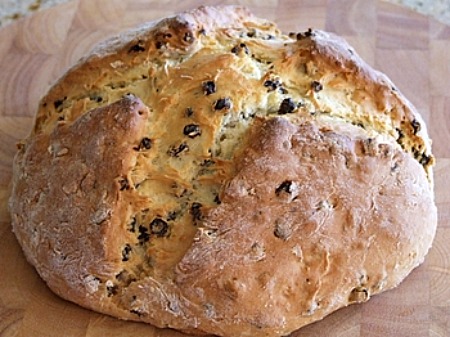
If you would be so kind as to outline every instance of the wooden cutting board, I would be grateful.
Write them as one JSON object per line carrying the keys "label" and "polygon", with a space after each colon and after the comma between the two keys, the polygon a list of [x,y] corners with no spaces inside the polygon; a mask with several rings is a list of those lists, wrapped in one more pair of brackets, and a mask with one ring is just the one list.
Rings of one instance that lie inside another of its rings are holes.
{"label": "wooden cutting board", "polygon": [[[277,21],[284,31],[302,31],[310,27],[333,31],[345,37],[370,64],[387,73],[418,108],[428,123],[438,161],[435,172],[436,198],[439,210],[439,226],[434,245],[424,264],[416,270],[396,289],[374,297],[367,304],[350,306],[331,315],[322,321],[295,332],[292,336],[339,336],[346,337],[393,336],[397,337],[450,336],[450,81],[450,28],[433,20],[405,9],[375,0],[304,0],[263,0],[233,1],[247,5],[258,15]],[[26,261],[12,233],[7,209],[8,187],[11,177],[11,165],[17,140],[27,134],[39,99],[53,81],[97,42],[127,27],[197,6],[202,3],[225,4],[229,1],[78,0],[41,12],[0,30],[0,336],[40,337],[81,336],[128,336],[139,337],[186,336],[171,330],[160,330],[144,324],[125,322],[89,311],[62,300],[51,293]]]}

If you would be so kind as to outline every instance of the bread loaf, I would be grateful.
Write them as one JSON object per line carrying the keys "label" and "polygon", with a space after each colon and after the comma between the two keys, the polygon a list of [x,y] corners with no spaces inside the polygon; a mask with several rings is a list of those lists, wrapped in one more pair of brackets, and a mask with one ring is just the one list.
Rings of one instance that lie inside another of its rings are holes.
{"label": "bread loaf", "polygon": [[62,77],[41,100],[31,135],[20,143],[14,164],[13,191],[9,202],[13,229],[29,262],[56,294],[81,306],[116,317],[199,334],[209,333],[224,336],[282,336],[350,304],[367,301],[371,296],[397,286],[424,258],[432,243],[438,221],[433,192],[431,143],[422,117],[386,76],[368,66],[342,38],[319,30],[283,35],[273,23],[257,18],[242,7],[204,7],[143,26],[100,44]]}

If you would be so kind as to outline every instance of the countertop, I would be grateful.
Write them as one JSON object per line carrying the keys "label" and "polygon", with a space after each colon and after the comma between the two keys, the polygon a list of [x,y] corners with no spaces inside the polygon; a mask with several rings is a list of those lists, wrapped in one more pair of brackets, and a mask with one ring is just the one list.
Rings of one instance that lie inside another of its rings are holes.
{"label": "countertop", "polygon": [[[0,28],[15,20],[33,13],[34,12],[47,8],[63,3],[69,2],[71,0],[0,0]],[[423,14],[429,15],[442,22],[450,25],[450,0],[383,0],[385,1],[409,8]]]}
{"label": "countertop", "polygon": [[[0,31],[0,168],[0,337],[26,337],[30,336],[55,337],[188,337],[174,331],[157,329],[149,325],[122,321],[84,309],[61,299],[52,293],[27,261],[11,229],[7,203],[12,172],[12,163],[17,141],[26,136],[32,127],[39,100],[53,82],[98,42],[129,27],[206,3],[246,3],[256,15],[274,20],[283,31],[303,31],[310,27],[332,31],[346,38],[367,62],[390,77],[398,89],[418,108],[429,128],[437,163],[435,170],[435,198],[438,209],[439,221],[435,242],[423,265],[418,268],[397,288],[374,297],[366,303],[347,307],[294,333],[289,337],[450,337],[450,178],[450,81],[450,26],[406,8],[378,0],[185,0],[73,0],[5,25]],[[46,6],[42,1],[36,9]]]}

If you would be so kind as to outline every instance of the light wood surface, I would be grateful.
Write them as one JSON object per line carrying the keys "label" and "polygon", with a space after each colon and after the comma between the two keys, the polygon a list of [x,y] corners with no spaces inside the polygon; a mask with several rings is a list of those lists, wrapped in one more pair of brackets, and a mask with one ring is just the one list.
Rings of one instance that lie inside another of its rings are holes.
{"label": "light wood surface", "polygon": [[[369,337],[382,336],[429,337],[450,336],[450,80],[450,28],[421,15],[393,5],[373,0],[311,0],[305,1],[285,0],[251,1],[233,1],[246,4],[257,14],[277,21],[284,31],[299,31],[311,27],[333,31],[345,37],[369,63],[388,74],[418,108],[428,123],[438,161],[435,171],[436,199],[439,210],[439,225],[435,243],[424,264],[413,272],[397,289],[378,295],[365,304],[345,308],[316,323],[295,332],[292,336],[316,336]],[[31,126],[38,101],[53,81],[98,41],[130,26],[197,6],[201,1],[99,0],[78,0],[41,12],[0,30],[0,336],[40,337],[83,336],[126,336],[141,337],[185,336],[171,330],[160,330],[144,324],[124,322],[86,310],[60,299],[51,293],[24,258],[11,230],[7,209],[8,189],[11,177],[11,166],[17,140],[26,135]],[[224,4],[229,1],[207,1],[201,3]]]}

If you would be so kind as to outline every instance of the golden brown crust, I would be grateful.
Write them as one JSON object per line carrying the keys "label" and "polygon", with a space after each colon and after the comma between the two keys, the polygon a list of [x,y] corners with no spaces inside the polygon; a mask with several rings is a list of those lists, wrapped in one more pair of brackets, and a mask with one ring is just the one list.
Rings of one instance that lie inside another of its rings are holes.
{"label": "golden brown crust", "polygon": [[271,23],[254,17],[245,9],[237,7],[204,7],[148,25],[101,44],[57,82],[41,101],[32,133],[21,145],[15,160],[13,193],[10,202],[14,230],[26,255],[52,289],[61,296],[86,307],[124,319],[136,320],[195,333],[211,333],[227,336],[282,336],[349,304],[367,300],[372,295],[396,286],[424,259],[434,236],[437,219],[433,196],[431,143],[420,115],[384,75],[367,66],[344,40],[325,32],[313,31],[285,36]]}
{"label": "golden brown crust", "polygon": [[[343,78],[343,89],[350,91],[353,101],[359,104],[366,109],[366,113],[372,118],[371,123],[377,124],[380,115],[387,115],[391,123],[389,132],[405,150],[413,155],[425,169],[431,180],[431,168],[434,164],[434,159],[431,153],[431,145],[423,119],[411,104],[398,90],[386,75],[373,69],[360,58],[351,46],[343,39],[333,34],[315,31],[311,37],[313,43],[302,38],[300,44],[305,45],[300,49],[309,49],[305,62],[311,62],[314,74],[319,80],[325,74],[332,74],[331,83],[335,86],[339,86],[337,77]],[[371,111],[375,112],[372,116]]]}
{"label": "golden brown crust", "polygon": [[119,243],[115,239],[117,232],[121,232],[125,216],[121,212],[127,201],[127,176],[135,161],[132,157],[141,139],[148,113],[147,108],[135,97],[126,97],[112,105],[91,111],[85,114],[72,124],[59,123],[50,135],[41,134],[28,140],[21,148],[15,159],[15,165],[22,169],[14,175],[14,189],[13,194],[21,197],[11,199],[10,208],[14,215],[14,230],[28,258],[51,288],[61,296],[70,299],[76,298],[83,302],[98,301],[98,298],[90,298],[98,284],[99,279],[116,271],[115,263],[121,259],[120,251],[115,251]]}
{"label": "golden brown crust", "polygon": [[356,126],[309,122],[296,126],[281,118],[274,118],[264,122],[253,131],[252,142],[236,162],[237,172],[223,192],[221,205],[205,214],[203,223],[191,248],[177,267],[175,280],[185,299],[210,310],[212,318],[204,324],[213,326],[205,331],[219,331],[225,335],[283,335],[299,327],[322,318],[331,311],[355,302],[364,302],[373,295],[396,286],[410,271],[422,261],[424,248],[431,245],[435,230],[433,226],[424,228],[423,224],[433,224],[437,220],[432,195],[423,170],[417,162],[402,151],[396,143],[387,143],[366,137]]}

